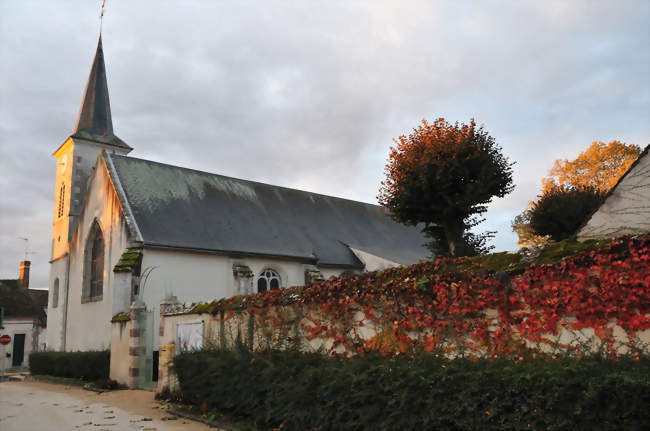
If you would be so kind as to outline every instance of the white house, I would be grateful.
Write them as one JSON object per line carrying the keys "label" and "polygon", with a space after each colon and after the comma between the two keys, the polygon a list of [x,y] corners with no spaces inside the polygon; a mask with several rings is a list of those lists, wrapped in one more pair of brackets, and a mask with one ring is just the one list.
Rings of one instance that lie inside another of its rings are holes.
{"label": "white house", "polygon": [[650,157],[649,153],[650,145],[648,145],[608,194],[603,203],[578,232],[578,239],[583,240],[609,238],[625,235],[634,235],[650,233]]}
{"label": "white house", "polygon": [[379,206],[173,166],[127,156],[133,149],[116,136],[113,131],[101,36],[73,134],[54,152],[57,162],[53,223],[48,322],[48,348],[69,351],[109,348],[111,318],[121,312],[127,312],[133,299],[140,297],[157,317],[157,306],[164,295],[172,293],[186,303],[313,282],[346,272],[357,272],[416,262],[428,256],[420,229],[397,224]]}
{"label": "white house", "polygon": [[44,308],[39,303],[43,294],[47,294],[46,290],[29,289],[29,275],[30,261],[22,261],[20,265],[20,275],[18,279],[0,280],[0,305],[3,315],[2,323],[0,327],[0,334],[10,336],[10,343],[5,346],[0,346],[0,370],[27,366],[29,354],[34,351],[44,350],[46,340],[46,316]]}

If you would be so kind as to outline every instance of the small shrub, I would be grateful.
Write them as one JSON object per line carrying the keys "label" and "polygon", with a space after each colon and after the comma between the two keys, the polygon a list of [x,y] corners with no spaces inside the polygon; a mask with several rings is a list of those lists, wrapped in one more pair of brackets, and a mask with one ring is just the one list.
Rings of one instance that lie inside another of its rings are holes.
{"label": "small shrub", "polygon": [[100,379],[94,382],[93,381],[93,386],[100,389],[114,390],[120,388],[120,384],[116,381],[111,379]]}
{"label": "small shrub", "polygon": [[63,377],[76,378],[87,381],[104,380],[109,380],[110,360],[110,351],[106,350],[104,351],[70,352],[35,352],[30,354],[29,359],[29,365],[31,374],[37,374]]}

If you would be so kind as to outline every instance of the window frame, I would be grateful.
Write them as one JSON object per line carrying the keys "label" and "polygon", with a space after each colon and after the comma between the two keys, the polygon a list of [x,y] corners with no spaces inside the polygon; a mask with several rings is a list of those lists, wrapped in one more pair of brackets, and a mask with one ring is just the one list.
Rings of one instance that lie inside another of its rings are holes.
{"label": "window frame", "polygon": [[[267,267],[260,272],[256,278],[255,288],[258,293],[265,291],[281,289],[283,285],[282,284],[282,279],[278,271],[272,268]],[[265,288],[262,290],[260,290],[260,281],[265,281]],[[272,286],[273,281],[277,281],[277,287]]]}
{"label": "window frame", "polygon": [[56,277],[53,283],[52,292],[52,303],[51,307],[54,308],[58,308],[59,296],[60,282],[58,277]]}

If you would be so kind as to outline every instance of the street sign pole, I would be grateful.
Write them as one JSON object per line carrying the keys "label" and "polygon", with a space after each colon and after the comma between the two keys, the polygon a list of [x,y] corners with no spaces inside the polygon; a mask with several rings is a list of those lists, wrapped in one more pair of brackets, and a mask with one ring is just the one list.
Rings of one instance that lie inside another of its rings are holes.
{"label": "street sign pole", "polygon": [[5,377],[5,362],[6,358],[5,351],[6,350],[5,346],[11,342],[11,338],[9,335],[5,334],[5,335],[0,336],[0,344],[2,352],[0,358],[0,366],[1,372],[0,377],[0,381],[4,381]]}

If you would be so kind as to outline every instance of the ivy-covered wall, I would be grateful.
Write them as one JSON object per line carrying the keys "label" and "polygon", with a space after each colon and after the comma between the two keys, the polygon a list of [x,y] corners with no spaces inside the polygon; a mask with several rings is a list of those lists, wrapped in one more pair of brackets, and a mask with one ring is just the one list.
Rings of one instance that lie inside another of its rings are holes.
{"label": "ivy-covered wall", "polygon": [[317,284],[224,299],[204,304],[170,307],[162,325],[165,343],[176,343],[175,326],[179,323],[201,320],[205,322],[205,345],[228,347],[239,341],[259,350],[274,349],[316,351],[347,356],[363,355],[373,351],[388,356],[429,352],[449,357],[475,357],[498,356],[512,358],[560,353],[578,356],[596,352],[609,357],[650,351],[650,236],[618,239],[601,248],[584,250],[573,256],[550,264],[531,263],[525,270],[495,273],[485,268],[486,259],[439,259],[410,266],[346,277],[333,278]]}

